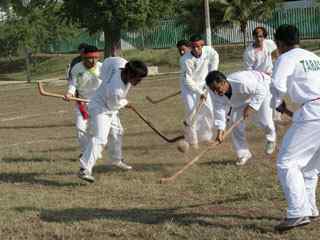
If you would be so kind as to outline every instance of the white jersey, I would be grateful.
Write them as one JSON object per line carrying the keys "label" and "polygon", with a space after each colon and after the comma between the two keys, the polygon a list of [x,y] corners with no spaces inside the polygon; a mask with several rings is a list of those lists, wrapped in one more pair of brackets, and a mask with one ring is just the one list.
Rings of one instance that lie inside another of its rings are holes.
{"label": "white jersey", "polygon": [[272,56],[272,52],[274,52],[277,48],[277,47],[273,40],[272,40],[267,39],[263,41],[263,45],[262,48],[256,48],[254,47],[254,43],[251,43],[246,49],[243,56],[244,66],[246,70],[255,70],[263,72],[270,75],[272,74],[273,67]]}
{"label": "white jersey", "polygon": [[293,117],[293,121],[303,121],[320,119],[320,100],[315,100],[320,97],[320,58],[312,52],[299,48],[295,48],[281,55],[276,62],[272,79],[271,89],[273,95],[273,99],[272,103],[273,107],[277,107],[282,101],[284,95],[288,94],[292,101],[300,105],[301,106],[297,112],[296,111]]}
{"label": "white jersey", "polygon": [[200,95],[204,93],[203,87],[205,86],[205,79],[207,75],[210,71],[217,70],[219,63],[219,56],[217,52],[213,48],[205,45],[202,49],[202,55],[198,58],[194,57],[191,52],[186,53],[180,58],[181,80],[181,87],[183,92],[189,92],[196,93]]}
{"label": "white jersey", "polygon": [[71,73],[71,77],[72,75],[71,81],[69,81],[68,89],[68,93],[74,95],[76,91],[77,91],[80,98],[83,98],[88,99],[93,96],[93,95],[100,85],[102,81],[100,76],[102,63],[98,62],[96,64],[93,68],[89,69],[84,66],[82,61],[78,63],[72,68]]}
{"label": "white jersey", "polygon": [[235,109],[248,105],[254,109],[254,110],[258,111],[266,96],[270,94],[268,86],[269,85],[265,83],[270,81],[270,76],[261,72],[255,71],[241,71],[233,73],[227,76],[228,81],[231,86],[232,93],[230,99],[226,96],[220,96],[215,93],[214,110],[214,114],[215,118],[214,125],[219,129],[223,130],[226,126],[226,114],[230,106]]}
{"label": "white jersey", "polygon": [[94,95],[90,101],[94,106],[97,106],[104,110],[104,111],[112,113],[117,111],[125,106],[128,102],[126,97],[131,85],[130,83],[126,84],[122,81],[121,77],[121,73],[127,62],[128,61],[120,57],[112,57],[110,58],[106,58],[103,63],[102,68],[102,78],[103,82]]}

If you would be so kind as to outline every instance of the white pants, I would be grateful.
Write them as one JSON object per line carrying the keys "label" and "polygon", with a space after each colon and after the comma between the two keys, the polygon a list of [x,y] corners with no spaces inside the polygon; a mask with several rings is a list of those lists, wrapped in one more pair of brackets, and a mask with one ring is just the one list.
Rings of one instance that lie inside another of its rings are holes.
{"label": "white pants", "polygon": [[318,178],[318,174],[320,169],[320,120],[314,120],[316,121],[294,122],[285,135],[277,159],[277,166],[278,176],[288,204],[287,217],[292,218],[308,216],[315,216],[319,214],[316,204],[316,190]]}
{"label": "white pants", "polygon": [[[265,133],[266,140],[272,142],[276,142],[276,131],[273,119],[273,113],[272,115],[273,110],[271,109],[270,104],[271,96],[267,96],[263,102],[260,108],[253,116],[253,122],[260,127],[264,129]],[[238,157],[239,158],[243,157],[250,153],[250,151],[246,140],[245,131],[246,124],[243,120],[232,132],[232,139],[235,150]],[[242,117],[245,106],[241,106],[243,107],[232,108],[231,115],[231,124],[232,124]]]}
{"label": "white pants", "polygon": [[89,140],[89,136],[87,132],[88,128],[88,119],[84,119],[78,107],[76,105],[75,110],[75,114],[76,128],[76,132],[79,144],[80,144],[80,149],[81,153],[85,153],[84,152]]}
{"label": "white pants", "polygon": [[[211,140],[213,136],[213,105],[211,93],[207,93],[207,98],[204,104],[201,109],[194,117],[194,123],[189,126],[185,128],[185,138],[188,143],[193,144],[198,144],[199,142]],[[187,91],[182,91],[182,98],[185,105],[186,119],[188,123],[192,122],[191,116],[193,112],[195,112],[197,107],[200,100],[198,95]]]}
{"label": "white pants", "polygon": [[90,125],[90,131],[92,131],[92,135],[89,141],[85,151],[83,155],[80,160],[80,167],[87,170],[91,173],[96,161],[100,158],[104,147],[107,145],[108,154],[111,161],[114,162],[121,161],[122,157],[122,143],[123,129],[117,112],[111,114],[100,110],[98,107],[92,106],[89,105]]}

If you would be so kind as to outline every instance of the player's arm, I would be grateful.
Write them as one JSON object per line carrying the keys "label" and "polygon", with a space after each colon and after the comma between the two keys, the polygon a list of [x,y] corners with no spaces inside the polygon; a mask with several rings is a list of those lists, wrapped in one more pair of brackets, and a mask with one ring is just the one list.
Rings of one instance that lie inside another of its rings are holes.
{"label": "player's arm", "polygon": [[193,78],[193,69],[190,62],[186,61],[182,61],[181,66],[181,76],[183,84],[192,92],[196,93],[200,95],[204,95],[204,89],[200,88],[196,82]]}
{"label": "player's arm", "polygon": [[225,99],[225,98],[226,97],[222,96],[215,95],[214,102],[214,128],[217,129],[218,129],[216,137],[216,141],[217,141],[220,143],[222,143],[224,139],[224,131],[226,127],[226,121],[227,109],[229,109],[229,105]]}

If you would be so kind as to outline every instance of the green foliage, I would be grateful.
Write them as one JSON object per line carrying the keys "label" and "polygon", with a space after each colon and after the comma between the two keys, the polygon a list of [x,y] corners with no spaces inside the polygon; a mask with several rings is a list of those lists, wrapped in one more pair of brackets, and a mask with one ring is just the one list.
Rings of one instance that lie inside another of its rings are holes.
{"label": "green foliage", "polygon": [[67,24],[60,19],[57,13],[59,9],[59,5],[53,4],[48,1],[32,0],[28,6],[24,7],[21,3],[21,1],[15,0],[11,0],[9,3],[11,7],[11,11],[7,13],[7,18],[2,22],[0,22],[0,44],[1,42],[0,50],[4,56],[19,54],[23,48],[28,47],[34,52],[39,52],[46,48],[48,44],[57,40],[66,39],[70,38],[78,29],[76,25]]}
{"label": "green foliage", "polygon": [[278,3],[279,4],[282,0],[263,0],[265,1],[257,0],[216,0],[215,3],[224,5],[225,13],[224,11],[223,21],[228,22],[235,24],[240,25],[240,29],[244,36],[244,45],[246,40],[245,35],[247,24],[250,19],[257,19],[255,20],[265,19],[271,17],[272,13]]}
{"label": "green foliage", "polygon": [[[177,15],[178,20],[178,24],[185,25],[187,26],[186,33],[192,34],[197,33],[204,33],[205,29],[204,6],[203,1],[195,0],[185,0],[180,3],[179,8],[177,8],[178,16]],[[210,4],[210,16],[211,26],[213,30],[218,27],[225,23],[221,20],[223,20],[224,12],[224,6],[222,3],[218,3],[211,1]]]}

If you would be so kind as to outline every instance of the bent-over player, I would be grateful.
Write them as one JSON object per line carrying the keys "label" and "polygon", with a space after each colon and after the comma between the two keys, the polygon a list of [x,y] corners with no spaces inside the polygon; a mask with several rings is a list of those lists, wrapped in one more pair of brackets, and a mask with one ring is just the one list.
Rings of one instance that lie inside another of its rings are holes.
{"label": "bent-over player", "polygon": [[[206,82],[209,88],[215,93],[214,104],[214,115],[215,117],[214,124],[218,131],[216,139],[217,141],[222,142],[224,137],[224,131],[226,127],[226,118],[227,112],[231,106],[232,108],[230,117],[231,125],[237,121],[242,117],[245,119],[252,113],[254,113],[253,121],[265,130],[266,140],[265,152],[268,154],[272,154],[275,148],[276,135],[275,126],[272,117],[272,110],[270,106],[271,96],[269,88],[270,76],[261,72],[255,71],[242,71],[231,74],[226,77],[224,74],[218,71],[211,71],[206,78]],[[238,158],[237,165],[244,165],[252,156],[247,143],[245,135],[245,129],[246,125],[243,121],[232,131],[232,140]]]}
{"label": "bent-over player", "polygon": [[148,69],[143,62],[136,60],[127,62],[125,59],[118,57],[112,57],[104,60],[102,68],[102,78],[103,82],[90,101],[89,105],[90,121],[90,128],[92,128],[93,134],[83,155],[80,159],[80,168],[79,177],[89,182],[93,182],[92,170],[98,158],[100,158],[104,147],[107,145],[110,160],[113,165],[126,170],[132,169],[133,168],[123,161],[122,150],[122,140],[123,130],[119,116],[119,110],[125,107],[129,107],[126,97],[131,86],[137,85],[143,78],[147,76]]}

